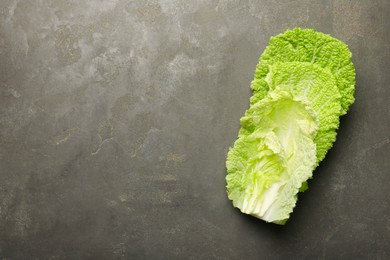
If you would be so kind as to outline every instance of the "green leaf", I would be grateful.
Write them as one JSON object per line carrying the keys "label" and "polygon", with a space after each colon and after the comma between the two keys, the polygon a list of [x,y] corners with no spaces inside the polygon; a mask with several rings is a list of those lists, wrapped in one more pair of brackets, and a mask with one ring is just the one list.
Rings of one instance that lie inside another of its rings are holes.
{"label": "green leaf", "polygon": [[347,45],[328,35],[308,29],[295,28],[273,38],[259,60],[251,86],[253,93],[249,108],[240,120],[241,126],[237,140],[229,151],[226,163],[228,173],[226,177],[228,196],[242,212],[273,223],[283,224],[288,220],[297,200],[297,194],[308,189],[307,180],[312,177],[312,172],[336,140],[336,131],[339,126],[339,117],[347,112],[348,108],[354,101],[355,72]]}
{"label": "green leaf", "polygon": [[318,122],[315,116],[315,112],[309,108],[307,101],[294,97],[290,90],[282,88],[275,88],[262,100],[252,107],[256,130],[250,134],[240,136],[228,153],[227,162],[227,187],[229,199],[233,200],[233,204],[243,212],[262,219],[266,221],[280,224],[287,219],[295,206],[298,192],[307,179],[311,177],[316,161],[316,147],[313,141],[318,126]]}
{"label": "green leaf", "polygon": [[[285,62],[283,63],[276,63],[269,68],[269,71],[265,79],[270,90],[274,90],[276,86],[290,90],[294,96],[307,100],[317,116],[319,123],[319,129],[314,141],[317,146],[317,163],[323,160],[328,150],[332,147],[333,143],[336,139],[336,131],[339,126],[339,117],[341,114],[340,97],[334,76],[328,69],[324,69],[317,65],[306,62]],[[240,135],[247,134],[254,130],[254,121],[256,118],[253,114],[253,105],[241,120],[243,128],[240,132]]]}
{"label": "green leaf", "polygon": [[251,88],[253,89],[255,94],[251,99],[251,104],[255,103],[266,95],[269,87],[265,79],[269,71],[269,66],[279,62],[291,62],[295,61],[312,63],[329,70],[335,77],[337,87],[341,96],[341,115],[345,114],[350,106],[354,101],[355,70],[351,60],[352,55],[346,44],[326,34],[315,31],[311,29],[306,29],[296,28],[271,38],[270,43],[261,56],[255,71],[254,79],[251,84]]}

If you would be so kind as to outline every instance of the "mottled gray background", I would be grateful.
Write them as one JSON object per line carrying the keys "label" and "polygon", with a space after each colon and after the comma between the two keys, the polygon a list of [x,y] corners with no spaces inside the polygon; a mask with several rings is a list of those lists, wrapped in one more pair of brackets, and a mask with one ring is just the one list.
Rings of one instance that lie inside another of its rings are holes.
{"label": "mottled gray background", "polygon": [[[180,1],[176,0],[126,1],[69,1],[63,0],[43,1],[1,0],[0,5],[0,259],[295,259],[390,259],[390,174],[389,170],[390,140],[389,71],[390,63],[389,24],[390,2],[386,0],[262,1],[249,0],[233,1]],[[308,191],[301,196],[297,207],[286,227],[276,226],[239,213],[227,199],[225,191],[225,158],[227,150],[237,136],[240,118],[248,106],[251,93],[249,87],[258,58],[272,36],[295,26],[308,27],[331,34],[349,44],[357,70],[356,101],[349,113],[342,120],[337,142],[315,174]]]}

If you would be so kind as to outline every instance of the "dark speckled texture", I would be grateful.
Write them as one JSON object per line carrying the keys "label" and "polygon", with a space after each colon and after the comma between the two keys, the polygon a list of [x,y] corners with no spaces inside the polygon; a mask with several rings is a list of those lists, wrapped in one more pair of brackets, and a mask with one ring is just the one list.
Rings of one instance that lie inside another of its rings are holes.
{"label": "dark speckled texture", "polygon": [[[298,259],[390,259],[390,195],[390,105],[390,42],[390,4],[389,0],[355,1],[333,0],[191,1],[168,0],[132,1],[67,1],[63,0],[43,1],[4,0],[0,2],[0,259]],[[350,46],[357,72],[356,101],[349,112],[342,120],[337,142],[315,174],[308,191],[300,197],[297,208],[285,227],[276,226],[239,213],[228,200],[225,191],[225,158],[228,147],[235,141],[239,127],[239,119],[249,105],[249,85],[259,56],[271,37],[295,26],[309,27],[330,34],[344,41]]]}

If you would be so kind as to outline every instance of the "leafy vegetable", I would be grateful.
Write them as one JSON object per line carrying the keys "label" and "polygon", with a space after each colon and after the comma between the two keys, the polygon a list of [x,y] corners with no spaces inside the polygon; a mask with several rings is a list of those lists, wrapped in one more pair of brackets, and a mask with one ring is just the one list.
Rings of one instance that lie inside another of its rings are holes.
{"label": "leafy vegetable", "polygon": [[342,114],[346,113],[349,107],[354,101],[354,94],[355,74],[354,67],[350,59],[352,55],[346,44],[328,35],[308,29],[295,28],[277,36],[271,37],[270,42],[261,56],[258,64],[256,68],[254,79],[251,84],[254,94],[251,100],[251,104],[255,103],[266,95],[268,89],[268,85],[265,79],[269,71],[269,66],[277,62],[289,62],[293,61],[308,62],[318,65],[323,68],[329,69],[336,79],[336,83],[342,98],[341,97]]}
{"label": "leafy vegetable", "polygon": [[309,108],[307,102],[294,97],[289,90],[278,87],[262,100],[252,107],[256,128],[254,132],[243,136],[236,141],[234,148],[229,151],[227,162],[227,168],[229,173],[227,177],[229,197],[236,207],[240,208],[242,212],[254,215],[268,221],[281,221],[288,218],[291,209],[295,206],[296,196],[301,186],[312,174],[312,170],[316,161],[316,149],[313,141],[318,125],[314,111]]}
{"label": "leafy vegetable", "polygon": [[339,116],[344,115],[354,100],[354,69],[350,60],[351,55],[346,45],[330,36],[311,30],[296,28],[271,39],[270,44],[261,56],[251,87],[254,91],[250,107],[240,121],[242,127],[239,133],[239,137],[229,151],[226,164],[228,174],[226,175],[228,196],[241,211],[269,222],[284,224],[295,206],[298,192],[307,189],[307,180],[312,177],[312,172],[333,145],[339,125]]}
{"label": "leafy vegetable", "polygon": [[[283,63],[277,63],[269,67],[269,72],[265,80],[270,91],[277,86],[291,90],[294,96],[300,97],[309,101],[313,110],[315,111],[319,121],[319,130],[314,140],[317,151],[317,162],[319,162],[324,158],[326,153],[331,147],[336,138],[336,130],[339,125],[339,117],[341,113],[340,96],[334,77],[329,70],[324,69],[314,64],[306,62],[287,62]],[[253,120],[256,120],[253,114],[253,107],[250,107],[247,111],[245,116],[241,120],[242,128],[239,135],[244,135],[254,129]]]}

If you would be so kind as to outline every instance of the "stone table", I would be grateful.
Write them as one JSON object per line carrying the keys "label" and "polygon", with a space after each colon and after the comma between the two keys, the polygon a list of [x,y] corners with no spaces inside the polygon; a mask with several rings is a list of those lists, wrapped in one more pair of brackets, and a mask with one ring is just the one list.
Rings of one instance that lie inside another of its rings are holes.
{"label": "stone table", "polygon": [[[390,259],[389,187],[390,183],[390,111],[389,102],[390,62],[389,25],[390,2],[386,0],[367,0],[230,1],[226,0],[194,1],[165,0],[103,1],[34,1],[5,0],[0,2],[0,259]],[[310,189],[300,196],[297,208],[286,226],[270,224],[240,213],[227,198],[225,187],[225,160],[227,151],[237,137],[240,118],[249,104],[250,91],[249,86],[259,56],[271,37],[295,26],[317,29],[340,39],[350,45],[357,74],[356,101],[347,115],[342,117],[337,141],[309,183]]]}

